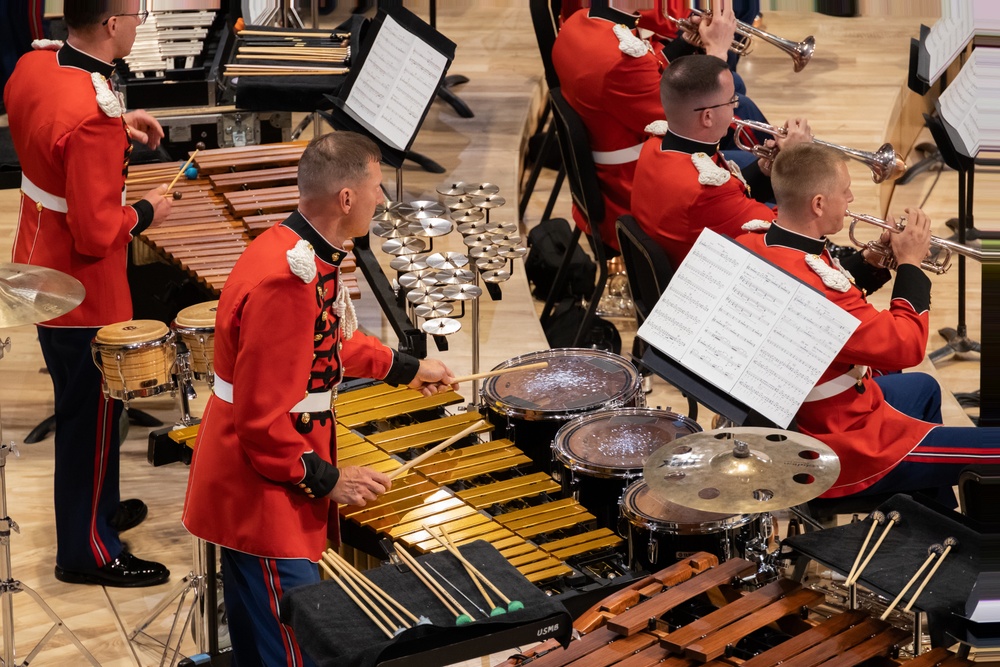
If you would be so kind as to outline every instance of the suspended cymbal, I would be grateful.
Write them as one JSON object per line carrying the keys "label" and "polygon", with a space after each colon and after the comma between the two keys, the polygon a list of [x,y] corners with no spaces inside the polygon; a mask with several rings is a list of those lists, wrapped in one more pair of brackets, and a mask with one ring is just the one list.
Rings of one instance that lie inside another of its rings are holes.
{"label": "suspended cymbal", "polygon": [[481,234],[486,232],[486,223],[482,220],[482,216],[481,214],[477,220],[460,224],[458,228],[459,232],[464,236]]}
{"label": "suspended cymbal", "polygon": [[437,193],[443,196],[460,196],[464,195],[467,184],[461,181],[460,181],[438,186]]}
{"label": "suspended cymbal", "polygon": [[466,187],[466,194],[477,196],[488,196],[497,194],[499,191],[499,186],[491,183],[483,183],[479,184],[468,184]]}
{"label": "suspended cymbal", "polygon": [[399,208],[399,212],[406,217],[411,220],[426,218],[435,218],[443,216],[446,212],[445,208],[437,202],[428,200],[419,200],[406,203]]}
{"label": "suspended cymbal", "polygon": [[403,219],[403,215],[398,211],[402,204],[399,202],[394,202],[388,201],[377,205],[373,221],[378,222],[388,222],[397,221]]}
{"label": "suspended cymbal", "polygon": [[442,288],[441,290],[444,300],[455,301],[471,300],[479,297],[482,293],[482,289],[477,286],[468,284],[462,285],[449,285]]}
{"label": "suspended cymbal", "polygon": [[647,459],[643,476],[654,496],[693,509],[731,514],[773,511],[795,506],[817,497],[832,486],[840,473],[840,462],[833,450],[818,440],[800,433],[755,427],[734,427],[687,435],[658,449]]}
{"label": "suspended cymbal", "polygon": [[506,201],[502,196],[495,194],[484,196],[475,196],[470,199],[471,203],[480,208],[487,209],[497,208],[504,205]]}
{"label": "suspended cymbal", "polygon": [[421,285],[423,286],[430,287],[437,285],[435,277],[437,270],[426,268],[405,273],[399,276],[399,285],[405,289],[413,289]]}
{"label": "suspended cymbal", "polygon": [[417,254],[397,256],[390,261],[390,267],[395,270],[401,272],[406,272],[415,271],[429,268],[426,261],[428,253],[417,253]]}
{"label": "suspended cymbal", "polygon": [[445,318],[452,314],[454,310],[454,304],[450,302],[433,302],[419,305],[414,309],[417,316],[423,319]]}
{"label": "suspended cymbal", "polygon": [[421,239],[413,237],[401,237],[386,241],[382,246],[382,251],[388,254],[396,256],[406,255],[410,255],[422,252],[426,249],[426,243]]}
{"label": "suspended cymbal", "polygon": [[378,237],[387,239],[414,236],[411,232],[409,226],[413,223],[402,218],[389,221],[378,221],[373,224],[372,229],[372,233]]}
{"label": "suspended cymbal", "polygon": [[[476,259],[476,266],[482,271],[492,271],[505,268],[507,260],[503,258],[494,256],[486,256]],[[494,255],[496,254],[494,250]]]}
{"label": "suspended cymbal", "polygon": [[505,269],[497,269],[493,270],[484,271],[482,275],[483,281],[489,283],[499,283],[507,281],[511,278],[511,272]]}
{"label": "suspended cymbal", "polygon": [[68,312],[80,304],[84,299],[86,292],[81,282],[71,276],[54,269],[26,264],[6,263],[0,265],[0,328],[45,322]]}
{"label": "suspended cymbal", "polygon": [[458,320],[445,317],[426,320],[421,327],[424,332],[433,335],[450,335],[460,330],[461,324]]}
{"label": "suspended cymbal", "polygon": [[474,279],[474,273],[466,269],[456,269],[452,270],[444,270],[438,271],[434,274],[434,278],[438,284],[445,285],[459,285],[472,283]]}
{"label": "suspended cymbal", "polygon": [[420,237],[436,237],[445,235],[451,232],[454,228],[454,223],[448,219],[431,217],[432,218],[425,218],[410,222],[407,228],[411,236]]}
{"label": "suspended cymbal", "polygon": [[427,265],[432,268],[437,269],[456,269],[461,268],[467,265],[469,260],[467,256],[461,253],[455,252],[446,252],[444,253],[433,253],[427,257]]}

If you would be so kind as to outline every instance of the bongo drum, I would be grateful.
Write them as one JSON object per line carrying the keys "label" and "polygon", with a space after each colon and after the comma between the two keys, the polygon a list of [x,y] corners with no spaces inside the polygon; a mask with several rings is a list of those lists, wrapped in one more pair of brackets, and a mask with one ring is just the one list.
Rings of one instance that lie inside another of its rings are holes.
{"label": "bongo drum", "polygon": [[553,443],[553,475],[561,482],[564,495],[574,497],[596,517],[598,525],[612,529],[617,526],[619,517],[618,503],[629,484],[641,478],[646,459],[657,449],[687,435],[703,431],[699,424],[686,416],[662,410],[639,408],[617,408],[574,418],[559,429]]}
{"label": "bongo drum", "polygon": [[133,320],[110,325],[100,328],[92,343],[92,353],[95,362],[102,374],[106,391],[109,395],[125,402],[136,398],[152,396],[175,389],[173,374],[176,357],[174,334],[163,323],[153,320]]}
{"label": "bongo drum", "polygon": [[505,361],[492,370],[508,368],[545,361],[549,366],[525,371],[514,371],[485,380],[482,391],[483,401],[489,412],[489,417],[500,433],[504,432],[541,470],[552,471],[552,440],[562,424],[578,416],[604,409],[642,406],[641,375],[626,358],[604,351],[591,349],[559,348],[523,355]]}
{"label": "bongo drum", "polygon": [[191,369],[195,378],[207,381],[210,386],[214,383],[214,368],[213,364],[215,323],[218,299],[190,306],[180,311],[171,325],[171,327],[188,349]]}

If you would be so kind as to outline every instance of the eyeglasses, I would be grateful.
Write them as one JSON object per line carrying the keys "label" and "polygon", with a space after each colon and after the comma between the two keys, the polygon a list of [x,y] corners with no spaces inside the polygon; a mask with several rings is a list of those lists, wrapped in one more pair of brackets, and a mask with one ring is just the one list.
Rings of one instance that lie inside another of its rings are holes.
{"label": "eyeglasses", "polygon": [[734,109],[738,108],[739,104],[739,99],[738,95],[734,94],[733,98],[729,101],[724,103],[708,106],[696,108],[692,111],[699,111],[726,106],[730,106]]}
{"label": "eyeglasses", "polygon": [[119,14],[115,14],[109,17],[102,22],[102,26],[106,26],[111,18],[123,16],[133,16],[137,17],[138,21],[138,25],[144,24],[148,17],[150,12],[148,10],[135,13]]}

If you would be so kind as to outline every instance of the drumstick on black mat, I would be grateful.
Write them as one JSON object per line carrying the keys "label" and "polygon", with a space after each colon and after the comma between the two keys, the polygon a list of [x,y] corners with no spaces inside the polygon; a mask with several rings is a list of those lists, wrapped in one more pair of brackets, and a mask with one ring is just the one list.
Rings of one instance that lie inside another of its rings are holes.
{"label": "drumstick on black mat", "polygon": [[451,539],[445,526],[441,525],[439,527],[450,547],[449,551],[468,568],[474,573],[498,595],[507,605],[507,610],[513,612],[524,608],[524,604],[517,600],[511,600],[462,555]]}
{"label": "drumstick on black mat", "polygon": [[888,524],[876,542],[871,551],[857,570],[854,575],[853,579],[848,579],[846,582],[847,586],[855,584],[883,542],[894,525],[901,520],[901,514],[897,511],[890,511],[887,515]]}
{"label": "drumstick on black mat", "polygon": [[456,616],[456,625],[463,625],[473,622],[471,615],[441,586],[424,570],[416,560],[398,544],[394,544],[395,551],[403,561],[435,596],[440,600],[448,610]]}
{"label": "drumstick on black mat", "polygon": [[324,562],[320,561],[319,565],[327,574],[332,579],[339,585],[342,589],[382,632],[390,639],[394,636],[374,615],[369,608],[362,603],[334,571]]}
{"label": "drumstick on black mat", "polygon": [[910,611],[917,599],[934,575],[952,548],[958,545],[958,540],[953,537],[949,537],[944,540],[944,549],[940,557],[928,573],[926,577],[907,604],[904,608],[904,611]]}
{"label": "drumstick on black mat", "polygon": [[373,583],[332,549],[328,549],[323,553],[323,558],[326,563],[345,576],[353,580],[360,586],[365,589],[397,619],[399,626],[406,628],[413,627],[392,607],[394,606],[407,615],[415,623],[419,624],[420,620],[384,591]]}
{"label": "drumstick on black mat", "polygon": [[880,511],[876,510],[869,515],[872,520],[872,524],[862,544],[847,576],[845,581],[850,582],[853,578],[856,570],[863,557],[870,540],[877,526],[884,523],[885,519],[885,515]]}
{"label": "drumstick on black mat", "polygon": [[[469,563],[465,560],[456,555],[459,560],[491,610],[488,616],[497,616],[506,613],[505,609],[494,604],[482,585],[477,574]],[[428,532],[437,539],[444,548],[454,555],[456,554],[457,548],[448,536],[444,535],[444,528],[440,535],[434,533],[432,529],[427,528]]]}
{"label": "drumstick on black mat", "polygon": [[914,584],[936,555],[942,554],[944,548],[939,544],[933,544],[928,549],[928,557],[899,593],[880,617],[880,620],[885,620],[900,601],[908,590]]}

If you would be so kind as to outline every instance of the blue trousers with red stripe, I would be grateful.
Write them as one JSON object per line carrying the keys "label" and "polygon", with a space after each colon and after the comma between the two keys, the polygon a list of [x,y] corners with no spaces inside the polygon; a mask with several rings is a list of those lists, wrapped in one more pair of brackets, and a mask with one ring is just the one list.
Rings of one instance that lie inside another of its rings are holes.
{"label": "blue trousers with red stripe", "polygon": [[281,559],[263,558],[221,547],[221,558],[224,599],[232,648],[232,667],[314,667],[315,663],[301,651],[291,627],[280,622],[279,615],[279,604],[284,592],[298,586],[319,582],[318,566],[306,559]]}
{"label": "blue trousers with red stripe", "polygon": [[97,328],[51,328],[38,326],[38,333],[42,352],[54,386],[56,424],[55,438],[54,500],[57,540],[57,565],[71,571],[93,570],[110,562],[119,556],[123,548],[116,531],[109,524],[117,511],[120,499],[119,486],[119,422],[123,407],[121,402],[105,398],[101,389],[101,377],[91,355],[91,341],[96,333]]}
{"label": "blue trousers with red stripe", "polygon": [[[914,450],[886,476],[857,495],[891,492],[903,492],[934,488],[939,489],[938,501],[953,508],[957,504],[951,487],[957,484],[960,473],[967,466],[977,464],[1000,464],[1000,428],[952,427],[940,426],[932,429]],[[903,373],[876,377],[875,381],[882,390],[887,402],[897,410],[922,421],[941,424],[941,388],[932,376],[921,373]]]}

